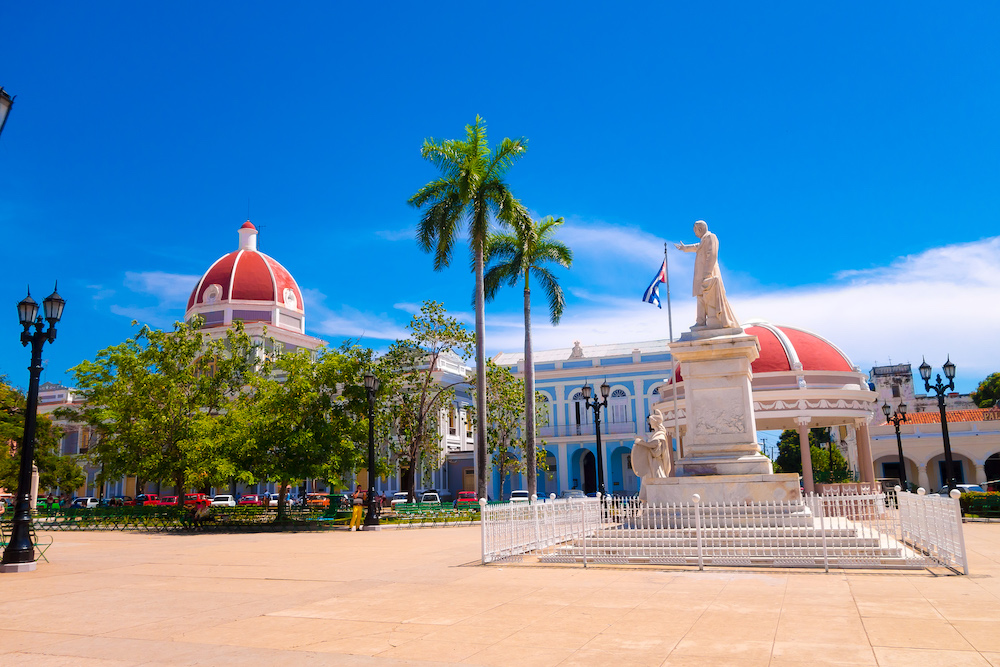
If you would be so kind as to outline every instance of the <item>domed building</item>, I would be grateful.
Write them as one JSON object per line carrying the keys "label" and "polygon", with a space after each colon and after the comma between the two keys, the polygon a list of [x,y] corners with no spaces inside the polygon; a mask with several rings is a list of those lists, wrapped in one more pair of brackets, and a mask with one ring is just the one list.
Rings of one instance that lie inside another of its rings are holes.
{"label": "domed building", "polygon": [[305,304],[300,288],[288,270],[272,258],[257,249],[258,230],[248,219],[238,230],[239,244],[237,249],[222,256],[211,265],[198,282],[190,295],[185,313],[186,322],[196,316],[204,318],[204,327],[211,333],[215,328],[219,335],[235,320],[241,320],[250,336],[264,341],[269,346],[271,338],[287,352],[302,348],[313,350],[325,344],[323,340],[305,334]]}

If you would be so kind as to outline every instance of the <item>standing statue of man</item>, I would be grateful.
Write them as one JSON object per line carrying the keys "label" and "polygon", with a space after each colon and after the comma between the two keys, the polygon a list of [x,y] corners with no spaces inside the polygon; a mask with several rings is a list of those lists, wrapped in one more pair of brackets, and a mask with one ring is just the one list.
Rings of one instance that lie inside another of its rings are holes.
{"label": "standing statue of man", "polygon": [[718,238],[708,231],[707,222],[697,221],[694,225],[694,233],[700,239],[699,243],[687,245],[679,243],[674,245],[680,250],[686,252],[696,252],[693,286],[693,296],[697,297],[697,321],[692,330],[707,329],[738,328],[740,325],[728,302],[718,264]]}

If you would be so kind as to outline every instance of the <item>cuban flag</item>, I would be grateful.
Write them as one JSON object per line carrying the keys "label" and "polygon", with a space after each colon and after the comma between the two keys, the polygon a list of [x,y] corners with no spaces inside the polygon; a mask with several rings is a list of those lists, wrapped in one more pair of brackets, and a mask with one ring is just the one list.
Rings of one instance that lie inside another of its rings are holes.
{"label": "cuban flag", "polygon": [[666,260],[664,260],[658,272],[645,292],[642,301],[655,305],[659,308],[662,308],[658,292],[658,284],[667,282],[667,273]]}

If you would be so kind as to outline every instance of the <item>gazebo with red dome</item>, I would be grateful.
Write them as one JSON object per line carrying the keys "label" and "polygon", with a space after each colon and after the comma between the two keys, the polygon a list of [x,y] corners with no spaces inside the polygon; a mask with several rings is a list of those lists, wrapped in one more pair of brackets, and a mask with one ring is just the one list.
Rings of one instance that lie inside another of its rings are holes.
{"label": "gazebo with red dome", "polygon": [[[875,482],[867,423],[874,416],[878,394],[869,387],[867,376],[835,345],[821,336],[800,328],[754,320],[743,325],[746,334],[757,336],[761,354],[751,365],[753,375],[751,385],[755,424],[758,430],[797,429],[802,443],[808,443],[809,428],[840,426],[844,429],[833,429],[838,440],[846,439],[852,466],[859,470],[863,481]],[[674,423],[674,382],[669,378],[659,391],[661,402],[654,407],[665,414],[665,424]],[[677,367],[677,419],[683,445],[685,427],[684,383],[682,369]],[[809,446],[802,446],[803,480],[807,491],[814,490]]]}

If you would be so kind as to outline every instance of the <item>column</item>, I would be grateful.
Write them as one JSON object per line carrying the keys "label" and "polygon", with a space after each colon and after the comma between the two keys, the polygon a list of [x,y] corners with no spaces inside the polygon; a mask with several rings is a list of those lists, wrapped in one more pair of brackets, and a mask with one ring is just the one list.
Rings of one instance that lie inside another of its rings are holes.
{"label": "column", "polygon": [[566,443],[561,443],[557,445],[557,464],[558,486],[560,492],[570,488],[569,477],[569,464],[568,460],[567,447]]}
{"label": "column", "polygon": [[918,471],[918,478],[917,485],[929,491],[930,489],[930,484],[927,472],[927,464],[919,465],[919,463],[917,467]]}
{"label": "column", "polygon": [[976,483],[985,488],[985,485],[988,480],[987,479],[984,464],[975,464]]}
{"label": "column", "polygon": [[862,481],[874,484],[876,478],[875,475],[871,451],[869,430],[867,420],[859,420],[860,422],[857,433],[857,438],[859,465]]}
{"label": "column", "polygon": [[795,420],[799,426],[798,431],[800,442],[800,453],[803,472],[802,471],[803,487],[806,494],[815,493],[815,489],[811,459],[811,454],[809,438],[809,430],[808,425],[811,421],[811,417],[797,417]]}

